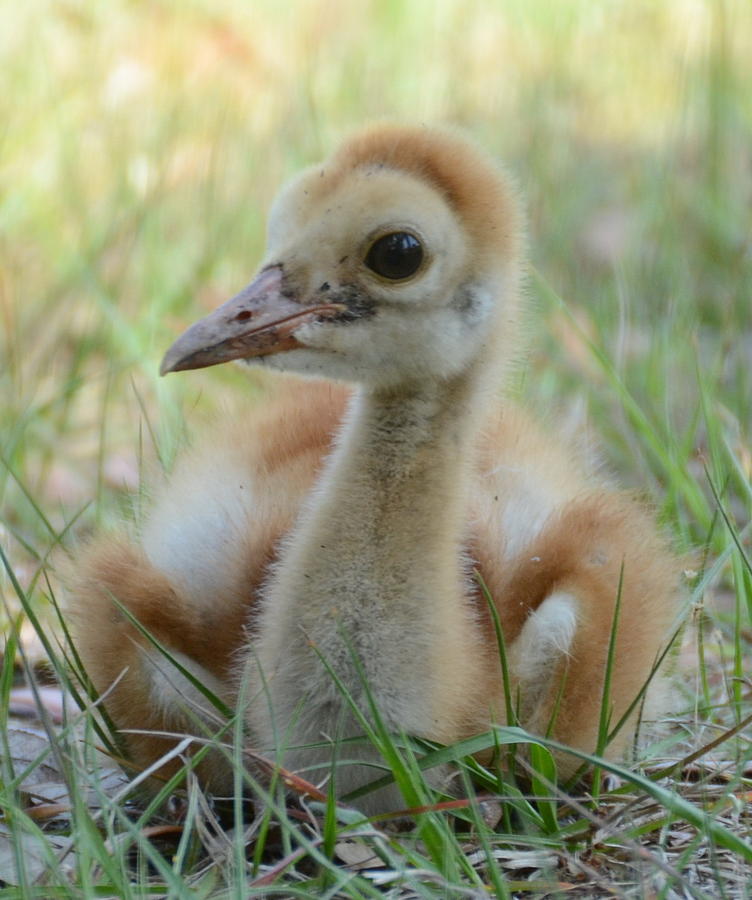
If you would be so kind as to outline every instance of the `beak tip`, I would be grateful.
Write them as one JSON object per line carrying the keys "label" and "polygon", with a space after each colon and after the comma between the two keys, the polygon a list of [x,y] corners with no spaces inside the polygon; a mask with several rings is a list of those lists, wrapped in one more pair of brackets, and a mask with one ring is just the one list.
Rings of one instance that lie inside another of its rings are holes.
{"label": "beak tip", "polygon": [[173,352],[168,351],[162,359],[159,369],[159,374],[161,378],[172,372],[176,371],[180,361]]}

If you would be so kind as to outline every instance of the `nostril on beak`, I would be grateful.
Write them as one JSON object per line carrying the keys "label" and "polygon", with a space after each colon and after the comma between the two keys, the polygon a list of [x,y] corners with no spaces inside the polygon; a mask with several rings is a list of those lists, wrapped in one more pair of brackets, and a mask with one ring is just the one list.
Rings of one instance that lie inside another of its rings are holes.
{"label": "nostril on beak", "polygon": [[248,310],[243,310],[235,316],[235,321],[244,321],[252,317],[252,312]]}

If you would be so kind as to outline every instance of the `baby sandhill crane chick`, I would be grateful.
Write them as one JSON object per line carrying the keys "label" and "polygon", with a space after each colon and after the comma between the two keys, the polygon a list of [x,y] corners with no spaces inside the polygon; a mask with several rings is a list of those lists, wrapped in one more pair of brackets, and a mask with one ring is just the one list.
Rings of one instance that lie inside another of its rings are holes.
{"label": "baby sandhill crane chick", "polygon": [[[234,358],[306,377],[280,379],[271,403],[223,426],[218,440],[186,455],[160,494],[138,540],[107,539],[88,548],[75,587],[73,603],[79,651],[115,722],[123,729],[199,730],[207,700],[134,629],[113,596],[190,670],[232,705],[243,682],[250,746],[314,781],[329,772],[330,741],[363,733],[330,668],[368,718],[369,693],[390,730],[452,743],[505,721],[504,691],[494,622],[471,570],[477,569],[493,597],[508,648],[511,688],[523,726],[589,752],[596,747],[604,675],[617,595],[621,605],[611,685],[611,724],[616,723],[642,689],[666,641],[677,610],[676,563],[644,512],[625,495],[608,489],[499,394],[507,367],[519,354],[521,224],[514,193],[496,167],[469,142],[453,134],[417,128],[377,127],[354,136],[326,162],[305,171],[283,190],[270,213],[267,253],[252,284],[180,337],[164,358],[162,373],[209,366]],[[374,748],[345,746],[336,776],[339,795],[379,777]],[[165,738],[140,734],[126,737],[134,762],[147,767],[166,750]],[[230,787],[229,769],[219,752],[203,763],[199,774],[216,790]],[[367,812],[404,805],[395,788],[360,798]],[[620,754],[634,731],[623,727],[607,752]],[[666,688],[654,688],[652,708],[660,708]],[[564,773],[579,766],[575,757],[561,756]]]}

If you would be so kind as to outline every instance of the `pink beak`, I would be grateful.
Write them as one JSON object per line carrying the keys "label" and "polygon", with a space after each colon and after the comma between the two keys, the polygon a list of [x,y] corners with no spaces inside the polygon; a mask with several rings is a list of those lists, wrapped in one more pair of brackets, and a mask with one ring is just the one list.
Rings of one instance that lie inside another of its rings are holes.
{"label": "pink beak", "polygon": [[235,359],[269,355],[302,346],[293,334],[302,324],[335,317],[347,308],[340,303],[327,303],[305,306],[283,292],[282,267],[274,266],[264,270],[243,290],[204,318],[194,324],[175,341],[164,356],[159,374],[211,366]]}

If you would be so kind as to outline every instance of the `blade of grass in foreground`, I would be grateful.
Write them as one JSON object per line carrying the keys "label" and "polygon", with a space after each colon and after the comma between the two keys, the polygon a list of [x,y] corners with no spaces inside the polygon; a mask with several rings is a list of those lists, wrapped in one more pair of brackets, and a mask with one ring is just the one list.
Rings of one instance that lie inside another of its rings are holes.
{"label": "blade of grass in foreground", "polygon": [[[372,742],[391,770],[392,777],[409,807],[418,807],[429,805],[430,790],[420,775],[421,768],[415,758],[401,753],[396,742],[383,721],[373,697],[369,689],[365,672],[355,650],[350,643],[346,634],[342,637],[349,649],[353,664],[360,678],[373,720],[371,725],[348,689],[323,655],[314,647],[316,653],[356,718],[365,729]],[[442,872],[446,864],[455,862],[446,852],[447,835],[445,823],[438,817],[427,815],[419,818],[419,832],[428,849],[434,864]],[[452,872],[452,877],[456,877],[456,872]]]}
{"label": "blade of grass in foreground", "polygon": [[668,811],[709,835],[719,845],[738,854],[744,860],[752,863],[752,845],[718,823],[707,813],[676,793],[661,786],[646,776],[609,760],[575,749],[551,739],[531,735],[519,727],[498,726],[491,731],[430,752],[419,760],[418,764],[421,769],[452,762],[459,762],[465,757],[487,750],[499,744],[519,743],[524,744],[536,743],[548,749],[573,755],[591,765],[608,771],[643,791]]}
{"label": "blade of grass in foreground", "polygon": [[572,748],[550,739],[532,737],[523,732],[525,738],[520,738],[521,743],[539,743],[550,749],[568,753],[593,765],[609,771],[638,788],[651,797],[667,810],[710,836],[718,845],[738,854],[743,859],[752,864],[752,845],[714,820],[712,816],[683,798],[677,793],[662,787],[649,778],[613,762]]}

